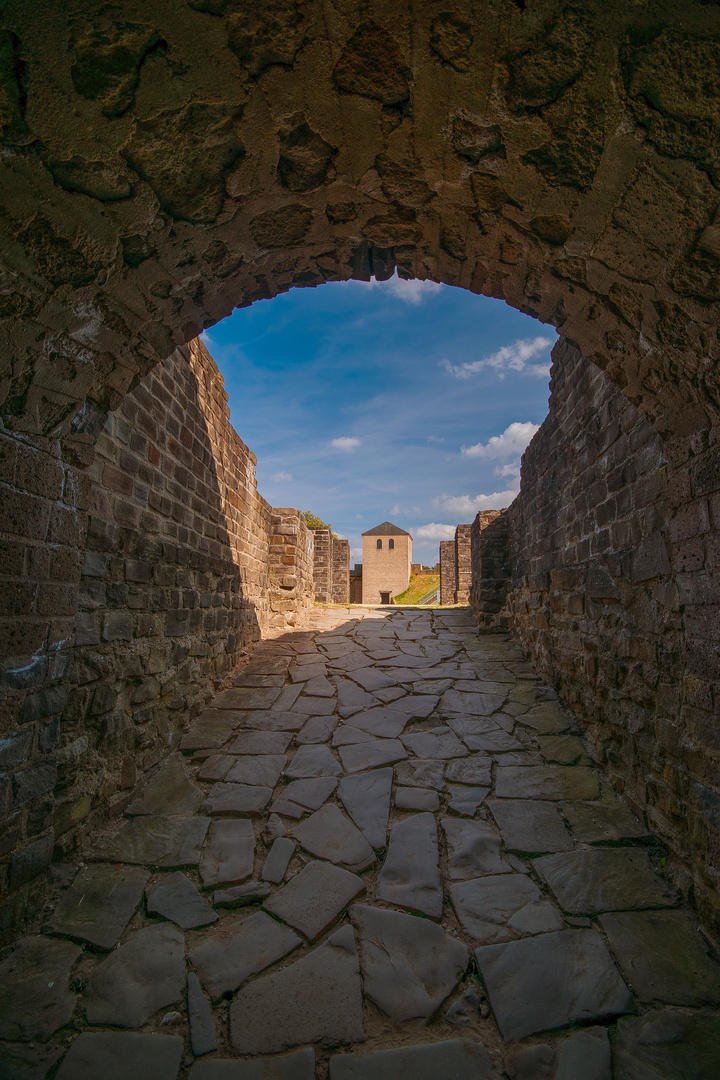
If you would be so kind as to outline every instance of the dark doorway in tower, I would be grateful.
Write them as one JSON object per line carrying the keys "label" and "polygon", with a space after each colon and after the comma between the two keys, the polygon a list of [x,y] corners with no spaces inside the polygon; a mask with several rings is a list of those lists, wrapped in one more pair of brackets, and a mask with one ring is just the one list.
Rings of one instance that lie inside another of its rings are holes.
{"label": "dark doorway in tower", "polygon": [[381,600],[380,601],[382,605],[390,605],[390,592],[381,592],[380,595]]}

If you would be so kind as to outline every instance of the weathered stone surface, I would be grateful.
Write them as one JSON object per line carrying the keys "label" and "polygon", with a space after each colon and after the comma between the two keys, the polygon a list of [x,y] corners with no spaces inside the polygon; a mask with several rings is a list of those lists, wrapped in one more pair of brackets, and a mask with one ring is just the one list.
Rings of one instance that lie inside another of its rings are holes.
{"label": "weathered stone surface", "polygon": [[218,781],[223,780],[233,765],[236,763],[237,759],[234,755],[224,754],[213,754],[205,760],[198,772],[198,779],[205,781]]}
{"label": "weathered stone surface", "polygon": [[241,881],[252,874],[255,848],[255,838],[251,823],[246,820],[230,820],[212,821],[199,864],[199,872],[205,887],[231,882]]}
{"label": "weathered stone surface", "polygon": [[271,809],[276,813],[298,818],[308,810],[318,810],[334,791],[337,786],[337,779],[333,776],[322,776],[318,777],[293,781],[285,788],[272,804]]}
{"label": "weathered stone surface", "polygon": [[403,746],[398,740],[390,739],[376,739],[371,741],[340,747],[339,752],[345,772],[354,773],[387,765],[406,758],[407,754]]}
{"label": "weathered stone surface", "polygon": [[272,796],[272,787],[219,782],[213,785],[204,803],[204,809],[212,814],[234,813],[239,814],[258,815],[265,807]]}
{"label": "weathered stone surface", "polygon": [[383,848],[386,843],[393,770],[388,768],[341,778],[338,789],[338,795],[347,812],[373,848]]}
{"label": "weathered stone surface", "polygon": [[431,1016],[456,985],[467,967],[469,955],[464,944],[446,934],[441,928],[428,920],[391,911],[355,904],[349,912],[359,935],[364,991],[387,1015],[396,1020]]}
{"label": "weathered stone surface", "polygon": [[293,758],[285,770],[286,775],[293,778],[306,778],[336,776],[341,775],[343,770],[341,765],[335,758],[327,746],[318,746],[310,744],[299,747]]}
{"label": "weathered stone surface", "polygon": [[49,927],[52,931],[87,941],[101,948],[110,949],[116,944],[141,900],[143,889],[150,875],[142,869],[95,864],[80,869],[70,888],[64,893],[49,922]]}
{"label": "weathered stone surface", "polygon": [[[278,698],[276,706],[267,711],[252,711],[246,714],[245,726],[250,729],[269,732],[292,731],[297,731],[303,726],[307,718],[302,712],[278,708],[281,704],[290,705],[291,701]],[[293,688],[300,693],[300,687]]]}
{"label": "weathered stone surface", "polygon": [[527,933],[539,933],[559,930],[563,924],[560,914],[544,899],[539,889],[527,875],[509,873],[464,881],[449,886],[452,902],[459,920],[467,932],[477,941],[483,944],[510,940],[514,936]]}
{"label": "weathered stone surface", "polygon": [[295,735],[295,740],[298,745],[309,743],[319,743],[326,742],[334,732],[338,722],[338,718],[334,716],[325,716],[323,717],[310,717],[299,732]]}
{"label": "weathered stone surface", "polygon": [[451,797],[447,807],[462,816],[472,817],[475,813],[490,791],[490,787],[473,787],[461,785],[448,785],[448,792]]}
{"label": "weathered stone surface", "polygon": [[[632,998],[599,935],[593,930],[565,930],[501,944],[490,945],[477,949],[476,956],[499,1028],[504,1039],[516,1039],[576,1022],[620,1014],[633,1009]],[[526,991],[529,985],[533,987],[532,995]]]}
{"label": "weathered stone surface", "polygon": [[497,799],[488,801],[487,806],[498,824],[506,847],[512,850],[535,853],[564,851],[573,849],[573,841],[565,826],[559,811],[552,802],[528,800]]}
{"label": "weathered stone surface", "polygon": [[509,1055],[509,1073],[519,1080],[579,1080],[612,1080],[611,1050],[607,1029],[595,1026],[576,1032],[563,1039],[554,1047],[544,1043],[536,1043],[528,1047],[518,1049]]}
{"label": "weathered stone surface", "polygon": [[235,677],[232,681],[233,687],[252,688],[277,687],[283,687],[285,682],[285,673],[267,674],[249,673],[245,672]]}
{"label": "weathered stone surface", "polygon": [[359,829],[343,815],[337,806],[330,804],[324,806],[292,829],[295,839],[310,853],[336,864],[341,864],[353,870],[363,870],[375,861],[375,853]]}
{"label": "weathered stone surface", "polygon": [[647,855],[636,849],[592,849],[553,854],[537,859],[534,864],[538,873],[549,886],[563,909],[573,914],[593,914],[605,911],[623,910],[634,908],[672,906],[676,900],[676,892],[652,871]]}
{"label": "weathered stone surface", "polygon": [[373,742],[374,736],[368,732],[354,727],[349,723],[345,723],[336,729],[333,735],[332,742],[332,746],[336,747],[363,742]]}
{"label": "weathered stone surface", "polygon": [[73,1041],[57,1073],[58,1080],[96,1080],[99,1076],[107,1080],[126,1080],[129,1076],[139,1080],[177,1080],[178,1073],[183,1053],[183,1042],[181,1038],[169,1035],[116,1032],[83,1032]]}
{"label": "weathered stone surface", "polygon": [[444,774],[446,766],[444,761],[422,760],[409,760],[398,763],[395,767],[395,774],[399,784],[407,786],[431,787],[442,792],[445,788]]}
{"label": "weathered stone surface", "polygon": [[139,1027],[160,1009],[179,1000],[185,988],[184,935],[175,927],[165,923],[142,928],[91,972],[84,997],[86,1016],[90,1024],[105,1024],[122,1027]]}
{"label": "weathered stone surface", "polygon": [[241,733],[230,746],[230,753],[237,755],[268,755],[272,756],[284,754],[292,738],[290,731],[278,730],[276,731],[250,731]]}
{"label": "weathered stone surface", "polygon": [[491,771],[492,759],[482,754],[474,754],[469,758],[457,759],[449,761],[445,769],[445,778],[448,783],[463,784],[473,786],[491,786]]}
{"label": "weathered stone surface", "polygon": [[417,757],[427,759],[443,760],[461,757],[467,755],[468,751],[453,732],[443,726],[429,730],[401,736],[402,744]]}
{"label": "weathered stone surface", "polygon": [[353,714],[351,721],[352,726],[365,731],[379,738],[388,739],[396,739],[406,727],[409,719],[408,715],[391,708],[375,708],[370,710]]}
{"label": "weathered stone surface", "polygon": [[564,712],[560,706],[554,703],[546,703],[539,706],[535,706],[527,712],[523,713],[520,722],[525,726],[545,735],[559,734],[565,732],[570,725],[571,721],[570,717]]}
{"label": "weathered stone surface", "polygon": [[703,1013],[689,1013],[680,1009],[666,1008],[639,1017],[623,1018],[619,1021],[613,1047],[613,1080],[670,1080],[715,1080],[720,1070],[720,1017]]}
{"label": "weathered stone surface", "polygon": [[212,708],[220,710],[226,709],[235,710],[255,710],[268,709],[279,697],[282,690],[278,687],[268,687],[261,689],[253,689],[233,688],[225,690],[214,698],[211,703]]}
{"label": "weathered stone surface", "polygon": [[523,749],[523,744],[493,720],[468,719],[464,717],[447,716],[447,726],[457,734],[471,751],[476,752],[497,754],[503,752],[518,751]]}
{"label": "weathered stone surface", "polygon": [[274,788],[282,772],[287,760],[286,755],[250,755],[241,757],[227,774],[225,778],[226,782]]}
{"label": "weathered stone surface", "polygon": [[578,764],[591,765],[592,761],[582,741],[579,737],[571,735],[550,735],[546,736],[538,736],[536,740],[546,761],[566,765]]}
{"label": "weathered stone surface", "polygon": [[240,991],[230,1007],[230,1035],[233,1048],[240,1054],[257,1054],[278,1052],[299,1044],[311,1042],[334,1045],[362,1041],[364,1037],[358,956],[352,928],[345,925],[313,952],[278,972],[255,980],[250,987]]}
{"label": "weathered stone surface", "polygon": [[116,836],[100,845],[94,857],[112,861],[136,864],[148,864],[166,868],[197,865],[200,859],[202,845],[212,819],[205,817],[176,818],[158,816],[137,818],[126,823]]}
{"label": "weathered stone surface", "polygon": [[182,739],[180,743],[180,749],[187,751],[221,747],[226,743],[239,725],[240,719],[232,715],[227,715],[222,712],[213,710],[208,710],[199,716]]}
{"label": "weathered stone surface", "polygon": [[438,918],[442,915],[442,892],[438,859],[437,827],[433,815],[429,813],[420,813],[397,823],[391,829],[388,852],[378,880],[377,895],[379,899]]}
{"label": "weathered stone surface", "polygon": [[127,815],[146,815],[189,816],[196,812],[202,803],[203,795],[201,789],[189,779],[186,773],[182,755],[174,752],[166,761],[137,798],[130,803],[126,810]]}
{"label": "weathered stone surface", "polygon": [[6,1043],[3,1047],[2,1075],[4,1080],[44,1080],[50,1071],[65,1051],[65,1047],[52,1043],[48,1044]]}
{"label": "weathered stone surface", "polygon": [[474,716],[481,716],[490,717],[493,713],[501,708],[505,700],[505,695],[462,692],[452,689],[445,692],[441,697],[440,710],[444,713],[453,713]]}
{"label": "weathered stone surface", "polygon": [[203,985],[213,1000],[232,993],[249,977],[256,974],[289,953],[301,943],[301,939],[291,930],[277,923],[262,912],[256,912],[240,920],[223,924],[223,935],[215,931],[189,953],[188,959],[197,972]]}
{"label": "weathered stone surface", "polygon": [[681,911],[643,911],[601,915],[600,922],[622,974],[641,1002],[649,1004],[669,1004],[687,1006],[717,1005],[720,1001],[720,963],[711,956],[705,941],[688,917]]}
{"label": "weathered stone surface", "polygon": [[649,835],[644,826],[626,805],[617,798],[604,798],[591,802],[568,802],[564,804],[563,811],[570,825],[573,835],[583,843],[596,843],[626,839],[642,839]]}
{"label": "weathered stone surface", "polygon": [[264,903],[265,909],[304,934],[310,941],[314,940],[335,920],[337,916],[366,887],[360,877],[340,868],[317,861],[311,861],[280,890]]}
{"label": "weathered stone surface", "polygon": [[278,837],[274,841],[263,866],[261,874],[262,879],[276,884],[280,883],[285,876],[290,861],[295,849],[295,843],[287,837]]}
{"label": "weathered stone surface", "polygon": [[491,874],[501,874],[510,873],[511,869],[507,862],[500,856],[501,839],[488,823],[477,821],[461,821],[445,817],[441,822],[448,843],[448,876],[452,879],[464,879]]}
{"label": "weathered stone surface", "polygon": [[230,1059],[213,1059],[195,1063],[189,1073],[190,1080],[315,1080],[315,1057],[313,1048],[307,1048],[270,1059],[253,1061]]}
{"label": "weathered stone surface", "polygon": [[460,1040],[453,1040],[350,1055],[336,1054],[330,1060],[329,1080],[495,1080],[496,1074],[489,1056],[482,1043]]}
{"label": "weathered stone surface", "polygon": [[215,923],[218,917],[190,880],[182,872],[178,871],[164,877],[147,891],[147,909],[149,914],[158,914],[174,922],[183,930]]}
{"label": "weathered stone surface", "polygon": [[597,797],[600,792],[597,771],[583,766],[549,766],[533,768],[510,767],[498,767],[496,779],[496,795],[500,798],[548,799],[553,800],[590,799]]}
{"label": "weathered stone surface", "polygon": [[435,812],[440,808],[439,795],[435,790],[409,786],[407,787],[398,787],[395,794],[395,804],[398,809]]}
{"label": "weathered stone surface", "polygon": [[213,892],[213,905],[230,907],[243,906],[261,901],[272,892],[272,885],[266,882],[252,881],[245,884]]}
{"label": "weathered stone surface", "polygon": [[189,972],[187,982],[187,1001],[191,1048],[194,1055],[198,1057],[217,1049],[217,1040],[212,1010],[203,992],[195,972]]}
{"label": "weathered stone surface", "polygon": [[428,717],[432,713],[436,706],[439,699],[438,696],[409,694],[396,700],[393,704],[393,710],[405,713],[410,717],[418,719],[423,719]]}
{"label": "weathered stone surface", "polygon": [[53,940],[42,937],[24,937],[19,940],[0,965],[0,1038],[11,1040],[47,1041],[57,1029],[69,1023],[73,1016],[77,999],[68,987],[70,972],[81,954],[80,947],[70,942]]}
{"label": "weathered stone surface", "polygon": [[304,693],[320,697],[333,698],[336,693],[336,689],[328,680],[324,675],[318,675],[306,682],[304,688]]}

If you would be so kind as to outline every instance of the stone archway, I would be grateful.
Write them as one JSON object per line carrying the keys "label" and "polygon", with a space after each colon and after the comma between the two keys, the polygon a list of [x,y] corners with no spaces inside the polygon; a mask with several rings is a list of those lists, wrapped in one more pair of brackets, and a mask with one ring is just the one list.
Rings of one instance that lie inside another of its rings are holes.
{"label": "stone archway", "polygon": [[[649,14],[627,4],[501,0],[463,5],[272,0],[251,11],[239,0],[155,0],[154,4],[40,3],[29,6],[15,0],[5,5],[1,40],[3,155],[0,410],[7,436],[2,491],[10,572],[6,656],[33,655],[36,625],[51,620],[53,650],[73,637],[73,550],[83,548],[89,497],[83,471],[110,410],[118,410],[149,371],[234,308],[287,289],[354,277],[426,277],[500,298],[548,323],[603,370],[664,440],[672,502],[673,553],[694,665],[674,686],[672,745],[690,722],[706,752],[700,796],[683,764],[671,786],[678,819],[690,801],[705,808],[689,830],[704,853],[717,842],[707,824],[720,821],[716,724],[718,666],[712,628],[718,602],[712,562],[717,527],[718,303],[720,296],[717,143],[720,17],[715,4],[666,0]],[[39,731],[57,703],[58,668],[40,704]],[[13,674],[6,720],[31,682]],[[55,553],[50,573],[41,560],[44,544]]]}

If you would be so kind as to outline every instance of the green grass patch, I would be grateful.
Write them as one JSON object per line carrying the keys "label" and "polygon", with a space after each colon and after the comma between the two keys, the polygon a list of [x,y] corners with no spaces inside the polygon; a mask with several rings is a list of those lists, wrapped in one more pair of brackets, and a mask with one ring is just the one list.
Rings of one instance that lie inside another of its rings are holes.
{"label": "green grass patch", "polygon": [[396,604],[416,604],[425,596],[433,590],[439,587],[440,579],[439,575],[412,575],[407,589],[401,594],[395,596],[394,600]]}

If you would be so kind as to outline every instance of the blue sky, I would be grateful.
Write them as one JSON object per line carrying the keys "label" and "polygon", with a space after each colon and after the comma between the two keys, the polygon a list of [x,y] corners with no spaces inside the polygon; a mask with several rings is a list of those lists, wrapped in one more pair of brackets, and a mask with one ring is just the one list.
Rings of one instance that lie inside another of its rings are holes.
{"label": "blue sky", "polygon": [[314,289],[299,289],[236,311],[202,336],[225,378],[233,426],[258,457],[258,489],[274,505],[311,510],[351,542],[353,561],[361,561],[361,533],[387,519],[413,533],[413,561],[435,564],[440,540],[452,537],[456,523],[471,521],[478,509],[507,506],[517,489],[521,452],[547,413],[549,352],[556,339],[555,331],[495,300],[436,283],[393,279],[388,282],[337,282]]}

